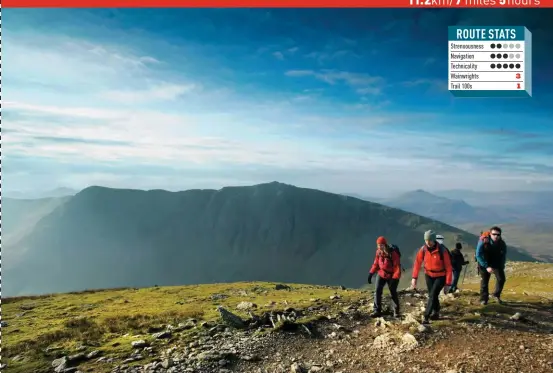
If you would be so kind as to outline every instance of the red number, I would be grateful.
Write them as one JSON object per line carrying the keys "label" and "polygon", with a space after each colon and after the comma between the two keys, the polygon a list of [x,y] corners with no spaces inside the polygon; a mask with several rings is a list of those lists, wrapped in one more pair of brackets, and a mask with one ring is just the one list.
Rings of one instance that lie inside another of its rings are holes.
{"label": "red number", "polygon": [[517,73],[516,76],[517,79],[520,79],[521,77],[520,73]]}
{"label": "red number", "polygon": [[521,87],[520,83],[517,83],[517,89],[521,89]]}

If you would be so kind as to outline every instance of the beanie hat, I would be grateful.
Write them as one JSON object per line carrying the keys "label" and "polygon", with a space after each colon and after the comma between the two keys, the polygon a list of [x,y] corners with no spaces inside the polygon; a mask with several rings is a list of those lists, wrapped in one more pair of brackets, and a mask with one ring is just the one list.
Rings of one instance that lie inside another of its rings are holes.
{"label": "beanie hat", "polygon": [[430,230],[429,230],[424,233],[424,240],[435,241],[436,241],[436,233],[434,231]]}
{"label": "beanie hat", "polygon": [[385,237],[381,236],[376,240],[376,242],[378,245],[382,244],[386,245],[387,243],[387,241]]}
{"label": "beanie hat", "polygon": [[455,249],[461,250],[462,248],[462,244],[459,242],[457,242],[455,246],[457,248]]}

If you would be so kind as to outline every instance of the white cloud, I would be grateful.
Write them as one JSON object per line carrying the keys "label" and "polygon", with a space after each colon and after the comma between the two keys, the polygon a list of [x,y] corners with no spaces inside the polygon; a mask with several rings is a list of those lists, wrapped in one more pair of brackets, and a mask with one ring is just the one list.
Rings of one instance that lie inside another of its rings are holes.
{"label": "white cloud", "polygon": [[[475,171],[490,176],[490,171],[463,170],[463,160],[445,160],[439,155],[419,158],[412,146],[428,140],[416,133],[401,132],[379,127],[412,121],[436,121],[438,118],[404,113],[377,112],[377,106],[368,104],[351,105],[359,110],[372,109],[371,114],[350,116],[341,103],[317,101],[320,91],[306,90],[276,99],[276,92],[260,92],[256,94],[240,94],[240,85],[230,86],[188,77],[195,76],[180,68],[180,75],[169,75],[170,62],[129,48],[101,45],[65,37],[39,36],[35,39],[12,35],[7,39],[5,69],[13,83],[5,83],[3,128],[12,130],[4,134],[8,171],[13,157],[21,157],[29,161],[45,162],[54,169],[49,179],[60,181],[71,180],[79,185],[104,182],[124,186],[139,186],[138,177],[110,168],[114,165],[137,168],[146,165],[177,170],[163,177],[141,174],[142,188],[157,183],[155,187],[164,187],[162,180],[187,178],[191,169],[204,170],[193,183],[200,184],[202,180],[226,184],[258,182],[276,179],[308,186],[329,185],[344,190],[346,185],[371,185],[420,179],[419,170],[436,169],[448,164],[443,173],[444,183],[454,183],[460,178],[474,179]],[[292,77],[311,77],[338,88],[343,84],[362,95],[378,95],[383,83],[382,77],[336,70],[290,70],[285,75]],[[22,167],[7,174],[12,183],[36,185],[38,179]],[[529,174],[541,181],[539,174],[531,170],[507,172],[499,169],[492,172],[502,177],[529,179]],[[99,167],[85,176],[72,168],[92,163]],[[48,91],[37,89],[31,83],[37,81],[56,88]],[[358,139],[364,147],[341,143],[345,137]]]}
{"label": "white cloud", "polygon": [[280,60],[284,60],[284,56],[282,52],[278,51],[277,51],[273,53],[273,55],[276,59]]}
{"label": "white cloud", "polygon": [[381,93],[382,88],[384,81],[382,77],[361,73],[356,73],[344,71],[330,70],[320,70],[316,71],[312,70],[289,70],[284,74],[289,77],[308,77],[310,76],[331,85],[342,83],[355,88],[358,93],[363,95],[370,94],[376,95]]}
{"label": "white cloud", "polygon": [[102,93],[101,96],[106,99],[123,103],[128,104],[148,103],[154,101],[172,101],[183,96],[184,95],[192,92],[197,89],[196,85],[192,84],[185,85],[171,84],[164,83],[144,90],[115,90]]}

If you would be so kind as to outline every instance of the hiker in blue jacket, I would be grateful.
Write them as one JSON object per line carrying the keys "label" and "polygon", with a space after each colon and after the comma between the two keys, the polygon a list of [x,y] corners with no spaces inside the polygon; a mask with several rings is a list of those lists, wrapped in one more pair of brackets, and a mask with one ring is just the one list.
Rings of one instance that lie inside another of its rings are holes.
{"label": "hiker in blue jacket", "polygon": [[489,282],[492,272],[496,278],[496,283],[495,290],[492,296],[498,303],[502,304],[501,295],[506,280],[505,271],[507,247],[505,242],[502,238],[502,230],[496,226],[491,228],[489,232],[484,232],[480,238],[476,250],[476,259],[478,263],[481,278],[480,295],[480,301],[482,305],[487,305],[489,298]]}

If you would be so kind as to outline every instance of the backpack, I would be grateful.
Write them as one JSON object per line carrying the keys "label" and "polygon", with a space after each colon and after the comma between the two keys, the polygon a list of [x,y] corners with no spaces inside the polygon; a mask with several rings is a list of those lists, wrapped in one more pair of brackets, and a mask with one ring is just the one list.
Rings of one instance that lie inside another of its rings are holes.
{"label": "backpack", "polygon": [[[442,245],[438,243],[436,243],[438,246],[438,248],[440,256],[442,262],[444,262],[444,252],[447,252],[451,260],[452,257],[450,252],[448,248],[444,245]],[[424,258],[427,250],[426,244],[423,248],[423,254],[422,259],[424,262]]]}
{"label": "backpack", "polygon": [[[491,235],[489,231],[482,231],[479,238],[479,241],[482,241],[484,245],[484,247],[487,247],[489,245],[490,241],[490,235]],[[474,257],[474,261],[477,262],[478,262],[476,254],[476,252],[475,251]]]}
{"label": "backpack", "polygon": [[[398,255],[401,260],[401,254],[400,250],[398,246],[394,244],[391,244],[390,247],[390,255],[394,252],[396,252]],[[401,268],[404,273],[405,271],[405,269],[402,265]]]}
{"label": "backpack", "polygon": [[401,254],[400,250],[398,246],[394,244],[393,243],[390,247],[392,253],[393,252],[395,251],[401,259]]}

